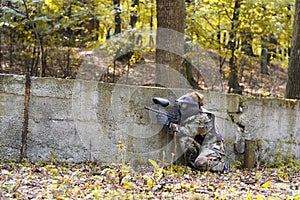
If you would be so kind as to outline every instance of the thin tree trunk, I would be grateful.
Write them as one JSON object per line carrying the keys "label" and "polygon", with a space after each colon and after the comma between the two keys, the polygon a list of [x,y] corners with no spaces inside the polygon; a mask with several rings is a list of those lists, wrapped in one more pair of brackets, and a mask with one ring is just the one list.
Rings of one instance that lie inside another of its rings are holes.
{"label": "thin tree trunk", "polygon": [[149,42],[149,46],[152,47],[154,46],[154,40],[152,34],[153,26],[154,10],[153,6],[154,4],[154,0],[151,0],[151,3],[150,14],[151,12],[150,17],[150,32],[149,36],[150,34]]}
{"label": "thin tree trunk", "polygon": [[[132,28],[135,28],[135,26],[138,20],[138,16],[137,13],[139,13],[135,10],[136,11],[132,11],[130,14],[130,20],[129,24],[130,24]],[[133,7],[133,8],[138,6],[139,4],[139,0],[133,0],[132,5],[131,3],[131,7]]]}
{"label": "thin tree trunk", "polygon": [[[1,27],[0,32],[0,65],[2,65],[3,60],[2,45],[2,33],[3,29]],[[3,15],[3,9],[1,9],[0,16],[2,19]],[[2,0],[0,0],[0,6],[3,7],[2,2]]]}
{"label": "thin tree trunk", "polygon": [[295,7],[295,11],[293,29],[293,37],[292,43],[291,56],[289,61],[288,76],[288,80],[286,88],[286,98],[296,99],[300,99],[300,58],[300,7],[300,0],[296,0]]}
{"label": "thin tree trunk", "polygon": [[65,77],[67,77],[71,76],[71,49],[72,48],[68,47],[67,53],[67,57],[66,72]]}
{"label": "thin tree trunk", "polygon": [[245,32],[243,33],[244,37],[242,38],[244,38],[241,45],[241,51],[245,53],[246,55],[250,56],[254,56],[254,53],[252,47],[252,41],[253,39],[252,34],[249,30],[249,32]]}
{"label": "thin tree trunk", "polygon": [[113,0],[114,7],[115,13],[115,30],[114,34],[118,34],[121,33],[121,20],[120,13],[121,15],[120,4],[120,0]]}
{"label": "thin tree trunk", "polygon": [[262,43],[261,58],[261,73],[264,74],[268,74],[268,56],[267,47],[266,43],[268,42],[265,37],[262,37]]}
{"label": "thin tree trunk", "polygon": [[13,50],[14,52],[13,43],[13,31],[15,30],[11,29],[10,32],[9,36],[10,36],[9,51],[9,55],[10,65],[8,66],[13,67]]}
{"label": "thin tree trunk", "polygon": [[230,71],[228,85],[228,93],[236,93],[241,94],[242,91],[238,81],[238,69],[237,62],[236,51],[238,47],[237,42],[237,29],[239,26],[239,11],[241,4],[241,0],[235,0],[234,11],[232,19],[231,29],[230,36],[230,40],[228,45],[231,51],[231,57],[229,61]]}
{"label": "thin tree trunk", "polygon": [[26,83],[25,81],[25,89],[24,106],[24,118],[22,132],[21,141],[22,139],[21,145],[20,156],[20,160],[26,159],[27,155],[27,141],[28,129],[29,111],[29,105],[30,93],[31,83],[30,74],[31,73],[27,72],[25,74]]}
{"label": "thin tree trunk", "polygon": [[96,31],[96,34],[92,36],[92,40],[95,41],[97,41],[99,37],[99,23],[100,23],[96,16],[95,15],[97,6],[96,8],[96,6],[94,2],[95,1],[90,2],[92,3],[93,14],[92,23],[92,29]]}
{"label": "thin tree trunk", "polygon": [[[267,36],[268,35],[264,34],[261,39],[262,41],[262,45],[261,49],[262,47],[261,56],[261,73],[264,74],[268,74],[268,67],[269,61],[267,60],[269,60],[268,56],[269,56],[267,43],[269,42],[267,38]],[[265,5],[263,5],[262,8],[264,9],[264,13],[268,12],[267,11],[267,9]]]}
{"label": "thin tree trunk", "polygon": [[36,48],[34,45],[33,49],[31,61],[31,66],[30,71],[32,76],[36,75],[34,74],[35,72],[36,55]]}
{"label": "thin tree trunk", "polygon": [[[120,13],[121,15],[120,4],[120,0],[113,0],[114,7],[115,13],[115,28],[114,35],[121,33],[121,20]],[[115,82],[116,72],[116,61],[118,58],[118,57],[122,56],[120,52],[121,48],[120,48],[116,51],[116,55],[113,62],[114,67],[113,74],[113,82]],[[109,73],[108,71],[108,75],[109,77]]]}
{"label": "thin tree trunk", "polygon": [[218,33],[217,37],[218,41],[218,50],[220,55],[219,56],[219,71],[223,79],[224,77],[223,68],[223,64],[224,64],[226,60],[227,59],[221,56],[222,50],[222,45],[223,45],[221,41],[221,16],[219,12],[218,14]]}
{"label": "thin tree trunk", "polygon": [[39,70],[40,60],[40,56],[41,52],[40,54],[40,48],[37,48],[37,54],[36,52],[37,55],[35,60],[34,69],[35,69],[34,72],[35,76],[38,76]]}
{"label": "thin tree trunk", "polygon": [[40,74],[39,72],[40,77],[42,76],[43,68],[42,60],[43,52],[43,46],[41,41],[40,36],[37,31],[35,27],[35,25],[33,21],[31,20],[27,4],[25,0],[22,1],[25,8],[26,17],[27,19],[30,23],[31,27],[33,30],[35,36],[38,42],[40,52],[39,52],[41,57],[40,58],[41,62],[40,63]]}
{"label": "thin tree trunk", "polygon": [[41,47],[41,66],[40,73],[40,77],[44,77],[46,74],[46,68],[47,62],[46,64],[47,51],[47,46],[45,49],[43,45],[43,40],[41,37],[40,49]]}

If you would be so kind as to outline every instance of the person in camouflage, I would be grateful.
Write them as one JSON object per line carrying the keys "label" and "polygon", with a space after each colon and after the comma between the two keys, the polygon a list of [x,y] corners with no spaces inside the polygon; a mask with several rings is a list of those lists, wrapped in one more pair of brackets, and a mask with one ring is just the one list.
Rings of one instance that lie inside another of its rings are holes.
{"label": "person in camouflage", "polygon": [[172,133],[176,132],[177,141],[179,141],[179,145],[184,153],[185,159],[186,157],[187,164],[196,169],[206,171],[215,171],[219,172],[228,169],[228,163],[224,161],[224,156],[225,156],[223,140],[221,135],[216,131],[215,126],[215,118],[213,114],[202,108],[204,96],[197,92],[193,92],[185,95],[177,99],[176,101],[179,107],[180,121],[178,124],[172,123],[168,126],[170,127]]}

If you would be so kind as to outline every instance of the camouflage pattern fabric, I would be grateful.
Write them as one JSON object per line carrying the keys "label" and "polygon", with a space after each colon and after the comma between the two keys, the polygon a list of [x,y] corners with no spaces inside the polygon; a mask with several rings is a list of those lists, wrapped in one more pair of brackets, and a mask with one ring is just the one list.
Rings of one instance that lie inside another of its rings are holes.
{"label": "camouflage pattern fabric", "polygon": [[178,134],[180,147],[185,154],[188,164],[195,168],[200,170],[219,171],[223,171],[225,163],[223,159],[225,155],[224,152],[224,146],[222,136],[215,131],[214,124],[214,117],[212,113],[202,112],[198,114],[189,117],[176,127]]}

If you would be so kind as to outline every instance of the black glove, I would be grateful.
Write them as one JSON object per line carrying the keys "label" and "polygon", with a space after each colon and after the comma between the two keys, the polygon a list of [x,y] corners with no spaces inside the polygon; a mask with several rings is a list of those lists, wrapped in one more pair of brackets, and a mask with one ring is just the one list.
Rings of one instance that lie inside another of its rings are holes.
{"label": "black glove", "polygon": [[157,116],[157,123],[160,124],[168,125],[168,117],[162,114],[157,114],[156,118]]}

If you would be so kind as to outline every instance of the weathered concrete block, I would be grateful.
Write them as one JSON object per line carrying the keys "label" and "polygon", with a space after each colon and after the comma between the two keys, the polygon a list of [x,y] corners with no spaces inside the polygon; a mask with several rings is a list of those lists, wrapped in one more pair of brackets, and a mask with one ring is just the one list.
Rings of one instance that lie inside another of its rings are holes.
{"label": "weathered concrete block", "polygon": [[35,123],[32,119],[29,123],[28,144],[28,158],[35,161],[40,160],[47,160],[53,155],[57,156],[57,159],[61,161],[77,161],[88,160],[89,156],[88,150],[82,144],[82,140],[77,133],[76,127],[68,121],[47,120],[42,122]]}
{"label": "weathered concrete block", "polygon": [[243,101],[241,97],[242,96],[237,95],[230,94],[226,95],[226,102],[227,112],[230,113],[237,113],[242,112],[241,108]]}
{"label": "weathered concrete block", "polygon": [[24,76],[12,75],[7,75],[1,74],[0,81],[0,93],[10,93],[14,94],[23,95],[25,90],[25,80]]}
{"label": "weathered concrete block", "polygon": [[23,123],[22,118],[15,116],[0,116],[0,128],[1,126],[0,133],[0,156],[1,160],[5,160],[18,159],[20,156],[21,139],[22,121]]}
{"label": "weathered concrete block", "polygon": [[[156,114],[144,109],[144,105],[157,108],[152,101],[152,97],[164,97],[169,99],[173,105],[176,98],[193,90],[188,89],[141,87],[118,84],[111,84],[79,80],[69,80],[49,78],[32,78],[32,84],[29,109],[28,158],[32,160],[48,160],[50,155],[57,155],[57,159],[61,161],[84,161],[89,160],[107,162],[120,162],[124,159],[138,165],[144,163],[149,159],[159,159],[170,162],[174,161],[174,139],[172,135],[168,134],[163,126],[156,124]],[[262,148],[256,152],[260,159],[271,160],[277,155],[274,149],[280,149],[285,153],[293,153],[300,160],[300,106],[298,101],[265,98],[247,98],[236,95],[228,95],[220,93],[205,91],[199,91],[205,95],[204,107],[216,115],[216,128],[224,137],[226,145],[226,152],[231,161],[239,157],[234,150],[234,144],[239,147],[242,153],[245,138],[255,140]],[[25,81],[23,76],[7,75],[0,75],[0,159],[18,159],[21,145],[21,137],[23,121],[24,103],[24,89]],[[172,112],[172,105],[165,110]],[[175,157],[179,156],[180,152],[176,152]]]}
{"label": "weathered concrete block", "polygon": [[67,99],[72,98],[73,94],[73,90],[75,81],[73,80],[66,81],[65,79],[46,78],[42,78],[32,77],[31,84],[31,95],[34,96],[50,97],[57,98],[62,98]]}
{"label": "weathered concrete block", "polygon": [[20,76],[10,75],[1,75],[0,78],[0,156],[1,160],[10,159],[18,159],[20,155],[21,139],[21,135],[22,131],[23,121],[24,103],[25,81],[24,77]]}

